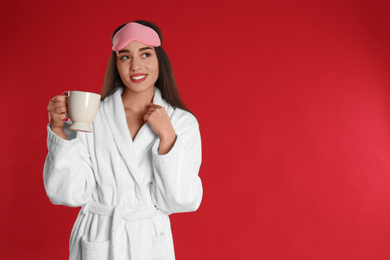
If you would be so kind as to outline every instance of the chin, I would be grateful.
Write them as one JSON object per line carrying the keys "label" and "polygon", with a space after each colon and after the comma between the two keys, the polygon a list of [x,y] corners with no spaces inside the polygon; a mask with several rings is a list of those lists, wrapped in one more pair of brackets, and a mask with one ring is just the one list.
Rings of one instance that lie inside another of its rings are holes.
{"label": "chin", "polygon": [[126,86],[126,88],[127,88],[133,92],[140,93],[148,91],[152,89],[154,90],[154,85],[150,86],[139,86],[129,85],[131,86]]}

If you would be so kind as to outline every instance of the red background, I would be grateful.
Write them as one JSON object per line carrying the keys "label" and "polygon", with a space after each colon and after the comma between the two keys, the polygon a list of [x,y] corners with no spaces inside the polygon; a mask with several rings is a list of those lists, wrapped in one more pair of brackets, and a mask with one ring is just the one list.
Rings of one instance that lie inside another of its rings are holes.
{"label": "red background", "polygon": [[67,259],[70,232],[78,210],[50,204],[43,187],[42,170],[47,150],[46,143],[47,105],[51,97],[73,89],[100,92],[106,64],[110,53],[110,35],[115,28],[125,22],[137,19],[151,20],[161,27],[165,37],[163,45],[171,60],[182,96],[199,120],[203,142],[203,162],[200,173],[204,186],[204,199],[198,212],[171,215],[177,259],[376,259],[390,259],[390,70],[389,1],[368,0],[364,1],[254,1],[124,1],[4,1],[0,2],[1,55],[0,62],[1,84],[0,106],[1,116],[1,216],[0,244],[2,259]]}

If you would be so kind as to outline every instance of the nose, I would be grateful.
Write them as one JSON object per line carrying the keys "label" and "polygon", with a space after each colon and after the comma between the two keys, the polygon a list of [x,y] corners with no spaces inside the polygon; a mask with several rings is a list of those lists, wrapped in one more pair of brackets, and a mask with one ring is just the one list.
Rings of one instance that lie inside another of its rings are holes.
{"label": "nose", "polygon": [[130,64],[130,69],[131,71],[135,71],[139,70],[141,66],[141,62],[140,59],[139,59],[135,57],[131,59]]}

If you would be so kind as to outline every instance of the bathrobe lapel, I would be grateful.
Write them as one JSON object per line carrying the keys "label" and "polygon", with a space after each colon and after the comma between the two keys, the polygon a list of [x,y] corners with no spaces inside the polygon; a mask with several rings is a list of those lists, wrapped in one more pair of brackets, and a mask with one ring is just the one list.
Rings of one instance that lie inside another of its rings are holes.
{"label": "bathrobe lapel", "polygon": [[[131,174],[135,182],[140,189],[141,186],[142,176],[139,172],[139,162],[147,148],[154,144],[158,137],[148,123],[144,125],[137,134],[133,143],[127,123],[126,116],[121,97],[123,92],[122,89],[118,89],[115,93],[108,97],[103,106],[104,112],[107,119],[117,147]],[[155,94],[153,99],[153,103],[164,107],[170,117],[171,117],[175,109],[162,98],[159,88],[155,88]]]}
{"label": "bathrobe lapel", "polygon": [[133,142],[128,127],[125,112],[122,101],[121,97],[122,89],[118,89],[115,93],[108,97],[107,98],[107,102],[104,102],[103,108],[106,117],[109,124],[110,129],[114,138],[115,143],[133,178],[138,187],[140,187],[140,179],[138,164]]}

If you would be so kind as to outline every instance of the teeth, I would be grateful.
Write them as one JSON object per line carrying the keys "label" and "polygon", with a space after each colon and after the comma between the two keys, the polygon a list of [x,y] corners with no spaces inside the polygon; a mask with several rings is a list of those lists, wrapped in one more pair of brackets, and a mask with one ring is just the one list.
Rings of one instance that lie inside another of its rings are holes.
{"label": "teeth", "polygon": [[142,79],[146,77],[146,75],[142,75],[144,76],[140,76],[132,77],[133,79],[138,80]]}

